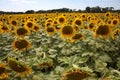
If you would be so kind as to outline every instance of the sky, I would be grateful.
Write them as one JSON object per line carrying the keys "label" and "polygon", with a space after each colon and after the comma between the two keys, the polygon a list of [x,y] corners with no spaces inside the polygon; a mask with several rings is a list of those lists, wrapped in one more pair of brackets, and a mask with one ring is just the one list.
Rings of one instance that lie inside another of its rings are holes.
{"label": "sky", "polygon": [[28,10],[36,10],[34,11],[43,10],[56,9],[63,8],[67,8],[74,9],[79,10],[77,9],[85,10],[86,6],[95,7],[95,6],[106,7],[114,7],[114,9],[120,9],[120,0],[0,0],[0,11],[7,11],[20,12],[24,12]]}

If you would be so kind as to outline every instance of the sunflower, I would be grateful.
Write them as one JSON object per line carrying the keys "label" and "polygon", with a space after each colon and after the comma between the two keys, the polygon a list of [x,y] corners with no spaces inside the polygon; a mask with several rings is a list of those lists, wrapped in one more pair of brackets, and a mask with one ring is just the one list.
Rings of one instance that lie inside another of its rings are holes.
{"label": "sunflower", "polygon": [[25,22],[24,27],[25,28],[29,30],[33,30],[34,28],[34,22],[29,20]]}
{"label": "sunflower", "polygon": [[3,31],[0,27],[0,34],[4,33],[3,32]]}
{"label": "sunflower", "polygon": [[73,22],[73,25],[80,26],[82,25],[82,20],[78,18],[74,20],[76,21]]}
{"label": "sunflower", "polygon": [[55,28],[53,27],[45,27],[45,32],[49,35],[53,35],[55,32]]}
{"label": "sunflower", "polygon": [[21,37],[22,35],[22,37],[31,33],[26,29],[24,28],[19,28],[15,30],[15,33],[16,35]]}
{"label": "sunflower", "polygon": [[5,64],[0,64],[0,80],[4,79],[8,77],[8,73],[6,71]]}
{"label": "sunflower", "polygon": [[61,37],[64,38],[69,38],[73,37],[75,33],[75,29],[70,25],[64,25],[66,26],[62,26],[60,30]]}
{"label": "sunflower", "polygon": [[61,80],[82,80],[86,78],[90,77],[90,75],[78,69],[74,69],[74,70],[66,72]]}
{"label": "sunflower", "polygon": [[19,40],[14,40],[12,44],[13,49],[16,50],[25,50],[32,47],[31,46],[31,45],[29,41],[25,39],[21,39]]}
{"label": "sunflower", "polygon": [[46,22],[45,25],[45,27],[49,27],[53,25],[51,22]]}
{"label": "sunflower", "polygon": [[18,24],[18,21],[15,19],[11,19],[9,23],[12,27],[13,25],[13,28],[17,28]]}
{"label": "sunflower", "polygon": [[82,14],[81,17],[83,21],[86,21],[87,19],[87,15],[86,14]]}
{"label": "sunflower", "polygon": [[103,38],[108,38],[111,34],[112,36],[112,31],[110,27],[111,26],[109,26],[105,24],[100,24],[102,25],[99,25],[95,31],[95,37],[100,36],[105,37]]}
{"label": "sunflower", "polygon": [[77,32],[79,32],[80,28],[79,26],[73,26],[74,30]]}
{"label": "sunflower", "polygon": [[48,22],[52,23],[54,21],[50,18],[48,19],[44,22]]}
{"label": "sunflower", "polygon": [[20,75],[18,76],[25,77],[23,76],[28,75],[32,73],[32,71],[31,67],[29,67],[16,60],[12,58],[8,58],[8,64],[11,70],[12,70],[18,73]]}
{"label": "sunflower", "polygon": [[88,30],[93,30],[95,28],[95,24],[93,23],[89,23],[88,28],[90,29]]}
{"label": "sunflower", "polygon": [[37,25],[35,25],[33,30],[36,32],[39,32],[41,29],[41,27]]}
{"label": "sunflower", "polygon": [[113,30],[112,39],[115,40],[115,38],[119,33],[120,35],[120,29],[116,29],[114,32]]}
{"label": "sunflower", "polygon": [[119,20],[117,19],[113,19],[111,23],[113,26],[117,26],[119,22]]}
{"label": "sunflower", "polygon": [[83,34],[77,33],[71,38],[74,40],[79,40],[83,38],[84,37]]}
{"label": "sunflower", "polygon": [[107,23],[109,25],[113,24],[112,23],[112,20],[108,20]]}
{"label": "sunflower", "polygon": [[10,28],[6,25],[3,25],[1,28],[2,31],[5,32],[10,32]]}
{"label": "sunflower", "polygon": [[105,15],[106,17],[110,17],[111,15],[111,13],[110,12],[106,12]]}
{"label": "sunflower", "polygon": [[41,72],[45,73],[43,72],[47,73],[45,72],[50,72],[53,68],[54,65],[53,62],[45,62],[38,64],[36,69],[38,70],[38,68]]}
{"label": "sunflower", "polygon": [[57,23],[63,25],[66,21],[66,17],[65,16],[61,16],[57,18],[59,19],[57,21],[59,22]]}

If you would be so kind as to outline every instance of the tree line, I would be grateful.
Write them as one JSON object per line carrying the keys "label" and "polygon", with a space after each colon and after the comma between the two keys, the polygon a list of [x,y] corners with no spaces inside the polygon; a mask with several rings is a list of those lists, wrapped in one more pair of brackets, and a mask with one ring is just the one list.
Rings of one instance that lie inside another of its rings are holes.
{"label": "tree line", "polygon": [[88,13],[104,13],[109,11],[110,12],[116,12],[120,13],[120,8],[119,10],[115,10],[114,7],[105,7],[103,8],[98,6],[94,7],[90,7],[88,6],[84,9],[86,10],[77,9],[79,10],[74,9],[64,8],[57,9],[47,10],[40,10],[36,11],[32,10],[28,10],[24,12],[8,12],[0,11],[0,14],[21,14],[28,13],[26,14],[40,13],[49,13],[62,12],[79,12],[83,13],[81,12]]}

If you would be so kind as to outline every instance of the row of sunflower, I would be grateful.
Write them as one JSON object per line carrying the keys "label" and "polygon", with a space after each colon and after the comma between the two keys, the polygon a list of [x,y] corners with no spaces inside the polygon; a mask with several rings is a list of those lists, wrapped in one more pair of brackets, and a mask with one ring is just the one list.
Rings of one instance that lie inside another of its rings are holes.
{"label": "row of sunflower", "polygon": [[[119,13],[111,13],[109,12],[105,13],[55,13],[47,14],[49,13],[43,14],[28,14],[8,15],[4,15],[0,16],[0,36],[3,36],[3,34],[8,35],[14,38],[11,43],[14,52],[18,51],[29,51],[29,49],[35,49],[36,47],[34,43],[38,40],[34,38],[36,34],[37,36],[37,37],[43,40],[44,37],[40,37],[41,35],[41,33],[45,33],[48,37],[52,37],[56,36],[58,37],[54,37],[60,39],[64,41],[72,44],[76,42],[78,42],[82,40],[84,41],[85,40],[87,36],[86,37],[85,31],[89,33],[87,35],[91,34],[89,32],[89,30],[92,34],[92,38],[96,39],[101,38],[106,39],[110,39],[114,40],[119,36],[120,32],[120,18]],[[20,62],[16,60],[13,58],[8,58],[7,63],[8,64],[1,64],[0,69],[0,79],[3,79],[9,76],[5,67],[8,65],[10,69],[18,73],[19,73],[20,76],[26,76],[26,74],[28,74],[32,73],[32,68],[20,63]],[[63,77],[62,80],[70,80],[68,79],[76,80],[80,80],[92,76],[79,69],[73,69],[72,71],[68,71]],[[43,63],[38,65],[39,69],[40,67],[41,72],[45,72],[47,70],[53,69],[54,64],[43,62]],[[42,45],[38,44],[37,48],[44,45],[45,44],[41,43]],[[34,71],[38,69],[35,66],[35,69],[33,68]],[[52,47],[52,42],[50,45],[51,49]],[[47,50],[46,48],[45,53]],[[54,43],[58,41],[53,42]]]}

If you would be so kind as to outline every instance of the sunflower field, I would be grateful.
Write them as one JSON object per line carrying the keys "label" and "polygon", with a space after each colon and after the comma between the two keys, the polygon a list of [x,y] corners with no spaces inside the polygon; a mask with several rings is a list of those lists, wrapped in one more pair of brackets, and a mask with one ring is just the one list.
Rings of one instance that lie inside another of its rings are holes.
{"label": "sunflower field", "polygon": [[107,12],[105,13],[52,13],[30,14],[4,14],[0,15],[0,80],[120,80],[120,13],[115,13]]}

